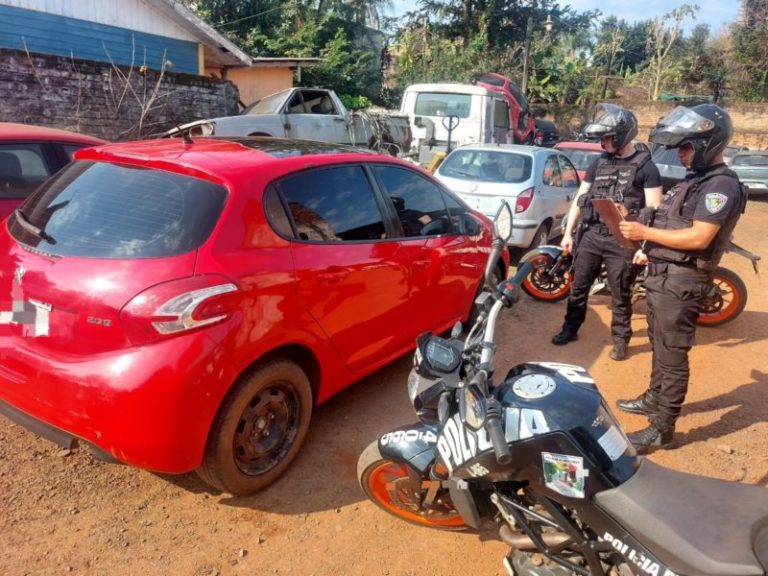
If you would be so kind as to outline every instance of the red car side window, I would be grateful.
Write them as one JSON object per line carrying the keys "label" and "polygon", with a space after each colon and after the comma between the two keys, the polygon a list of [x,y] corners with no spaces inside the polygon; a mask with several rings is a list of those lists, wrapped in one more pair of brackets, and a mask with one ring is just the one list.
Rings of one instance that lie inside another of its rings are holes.
{"label": "red car side window", "polygon": [[366,241],[387,238],[382,214],[376,201],[373,190],[362,166],[352,166],[339,166],[306,171],[286,177],[277,184],[284,203],[288,208],[295,238],[299,240],[319,242]]}
{"label": "red car side window", "polygon": [[453,227],[442,192],[437,186],[416,172],[399,167],[389,166],[375,166],[374,171],[382,185],[385,193],[392,203],[406,237],[439,235],[453,232]]}
{"label": "red car side window", "polygon": [[41,145],[34,143],[0,145],[0,199],[24,199],[50,175],[45,162]]}

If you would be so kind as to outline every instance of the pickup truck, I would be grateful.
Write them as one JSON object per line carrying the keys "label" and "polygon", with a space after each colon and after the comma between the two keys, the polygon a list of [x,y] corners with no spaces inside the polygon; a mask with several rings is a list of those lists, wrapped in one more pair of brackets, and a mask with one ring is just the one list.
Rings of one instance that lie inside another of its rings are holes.
{"label": "pickup truck", "polygon": [[409,150],[411,143],[411,131],[407,117],[395,116],[383,111],[348,111],[333,90],[326,89],[294,87],[267,96],[250,105],[237,115],[195,121],[170,130],[166,135],[177,136],[183,131],[192,135],[211,136],[266,136],[336,143],[364,147],[394,155]]}

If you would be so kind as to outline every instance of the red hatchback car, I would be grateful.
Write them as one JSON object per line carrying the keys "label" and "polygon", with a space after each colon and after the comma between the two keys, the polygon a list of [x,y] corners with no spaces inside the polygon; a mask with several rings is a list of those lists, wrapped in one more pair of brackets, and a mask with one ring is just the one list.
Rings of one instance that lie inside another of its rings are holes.
{"label": "red hatchback car", "polygon": [[90,136],[52,128],[14,123],[0,123],[0,220],[9,214],[47,178],[71,161],[73,153],[78,149],[106,143],[104,140]]}
{"label": "red hatchback car", "polygon": [[[195,470],[213,487],[236,494],[251,493],[271,483],[295,457],[307,431],[313,406],[413,348],[416,336],[425,331],[443,331],[471,313],[492,241],[492,222],[471,210],[423,170],[398,159],[331,145],[263,138],[173,139],[107,145],[78,152],[75,161],[44,185],[5,222],[0,233],[0,412],[62,445],[81,439],[99,456],[160,472],[179,473]],[[508,260],[498,262],[499,277],[507,275]]]}

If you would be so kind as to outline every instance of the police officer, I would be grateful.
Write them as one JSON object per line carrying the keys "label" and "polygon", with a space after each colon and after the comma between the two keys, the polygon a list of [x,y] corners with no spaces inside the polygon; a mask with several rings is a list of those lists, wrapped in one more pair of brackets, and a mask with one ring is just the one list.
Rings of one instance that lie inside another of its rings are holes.
{"label": "police officer", "polygon": [[622,247],[602,221],[591,203],[594,197],[610,198],[623,205],[630,218],[646,206],[658,206],[662,195],[661,179],[658,169],[650,159],[650,153],[637,151],[632,142],[638,132],[637,119],[631,111],[612,104],[599,104],[592,122],[585,127],[584,133],[591,138],[599,138],[605,152],[591,164],[569,211],[561,245],[565,252],[572,252],[574,247],[573,231],[580,220],[573,270],[573,279],[563,326],[560,332],[551,339],[554,344],[563,345],[577,338],[577,333],[586,318],[589,290],[605,263],[612,296],[612,314],[611,331],[614,345],[609,356],[615,360],[625,360],[628,343],[632,335],[631,322],[632,309],[631,288],[637,273],[637,267],[632,264],[635,249]]}
{"label": "police officer", "polygon": [[621,222],[621,233],[627,238],[644,241],[644,253],[638,253],[638,262],[647,255],[648,273],[646,280],[648,329],[652,350],[652,370],[649,389],[636,399],[617,401],[618,408],[628,412],[648,415],[650,426],[628,436],[639,452],[670,443],[687,392],[689,377],[688,353],[694,343],[696,323],[702,301],[711,288],[711,275],[717,266],[746,203],[746,194],[737,177],[724,163],[723,152],[732,135],[732,125],[728,114],[716,104],[702,104],[691,108],[679,107],[660,120],[651,133],[651,142],[678,149],[680,160],[691,171],[684,180],[668,191],[649,225],[633,222]]}

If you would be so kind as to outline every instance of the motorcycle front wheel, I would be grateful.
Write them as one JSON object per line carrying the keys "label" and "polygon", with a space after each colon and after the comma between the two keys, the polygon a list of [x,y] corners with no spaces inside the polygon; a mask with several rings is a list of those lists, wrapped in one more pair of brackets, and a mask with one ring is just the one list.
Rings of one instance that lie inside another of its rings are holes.
{"label": "motorcycle front wheel", "polygon": [[712,292],[703,303],[697,323],[701,326],[712,327],[727,323],[739,316],[746,306],[747,300],[747,289],[742,279],[735,273],[727,269],[718,267],[713,275]]}
{"label": "motorcycle front wheel", "polygon": [[548,257],[542,254],[533,257],[529,261],[533,267],[532,271],[524,280],[522,284],[522,288],[528,295],[537,300],[553,302],[562,300],[567,297],[570,291],[573,280],[573,274],[569,265],[566,269],[559,268],[553,272],[546,267],[549,262]]}
{"label": "motorcycle front wheel", "polygon": [[378,441],[373,441],[359,457],[357,474],[359,483],[368,498],[386,512],[402,520],[419,525],[444,530],[459,531],[468,529],[462,517],[454,508],[447,488],[439,487],[434,490],[441,483],[420,476],[402,463],[386,459],[381,454],[378,447]]}

